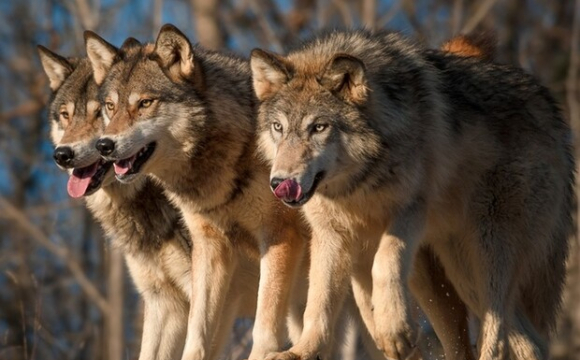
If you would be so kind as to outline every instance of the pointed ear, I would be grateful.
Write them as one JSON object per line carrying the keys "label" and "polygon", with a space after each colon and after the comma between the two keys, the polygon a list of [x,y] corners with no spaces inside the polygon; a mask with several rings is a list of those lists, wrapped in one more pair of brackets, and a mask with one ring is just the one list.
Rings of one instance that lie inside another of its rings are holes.
{"label": "pointed ear", "polygon": [[336,54],[328,64],[319,79],[321,85],[334,93],[345,101],[359,105],[363,104],[367,100],[369,90],[367,86],[364,63],[359,59],[353,56],[346,54]]}
{"label": "pointed ear", "polygon": [[276,54],[270,53],[260,49],[254,49],[251,53],[250,63],[254,88],[257,98],[262,101],[272,96],[285,84],[292,78],[293,72],[293,68],[289,62],[282,57]]}
{"label": "pointed ear", "polygon": [[201,84],[203,80],[201,65],[196,61],[191,43],[185,35],[177,28],[171,24],[166,24],[161,29],[158,35],[153,53],[153,58],[158,62],[160,66],[173,81],[187,80],[197,84]]}
{"label": "pointed ear", "polygon": [[72,64],[65,58],[53,52],[41,45],[37,46],[42,66],[49,80],[51,91],[57,91],[69,75],[73,72],[74,68]]}
{"label": "pointed ear", "polygon": [[99,85],[103,83],[108,72],[116,60],[118,53],[118,49],[103,39],[95,33],[91,31],[85,31],[84,36],[87,54],[92,65],[95,82]]}
{"label": "pointed ear", "polygon": [[138,40],[132,37],[129,37],[124,41],[119,50],[121,52],[130,52],[141,47],[143,45]]}

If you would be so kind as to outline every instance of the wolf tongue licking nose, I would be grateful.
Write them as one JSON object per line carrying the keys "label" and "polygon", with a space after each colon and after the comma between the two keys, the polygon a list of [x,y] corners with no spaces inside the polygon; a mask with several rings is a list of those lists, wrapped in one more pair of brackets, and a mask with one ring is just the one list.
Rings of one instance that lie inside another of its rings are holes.
{"label": "wolf tongue licking nose", "polygon": [[289,202],[298,201],[302,195],[302,191],[301,187],[295,180],[291,179],[287,179],[278,185],[274,191],[275,196],[280,199]]}

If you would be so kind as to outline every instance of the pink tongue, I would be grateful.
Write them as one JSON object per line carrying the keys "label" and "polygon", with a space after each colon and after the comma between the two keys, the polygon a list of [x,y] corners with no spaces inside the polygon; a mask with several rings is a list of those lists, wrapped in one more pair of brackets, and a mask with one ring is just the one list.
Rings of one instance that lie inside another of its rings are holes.
{"label": "pink tongue", "polygon": [[91,181],[92,177],[96,173],[98,166],[98,161],[92,165],[84,168],[74,169],[69,179],[67,186],[67,190],[69,195],[74,198],[80,198],[85,194],[88,187]]}
{"label": "pink tongue", "polygon": [[301,186],[293,179],[287,179],[278,185],[274,191],[275,196],[280,199],[287,201],[298,201],[302,194]]}
{"label": "pink tongue", "polygon": [[131,157],[126,159],[120,160],[119,161],[114,163],[114,169],[116,174],[126,174],[132,167],[133,163],[135,160],[137,156],[135,155]]}

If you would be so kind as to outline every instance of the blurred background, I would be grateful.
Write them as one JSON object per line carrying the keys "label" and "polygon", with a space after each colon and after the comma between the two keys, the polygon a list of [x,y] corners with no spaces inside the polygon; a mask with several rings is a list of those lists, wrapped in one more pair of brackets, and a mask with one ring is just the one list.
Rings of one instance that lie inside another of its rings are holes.
{"label": "blurred background", "polygon": [[[53,163],[45,107],[50,91],[36,52],[36,44],[41,44],[64,56],[84,56],[83,30],[91,29],[118,47],[126,37],[132,36],[144,41],[153,41],[162,23],[171,22],[204,46],[217,49],[228,48],[247,56],[252,48],[261,47],[281,51],[320,28],[365,26],[373,29],[388,28],[397,30],[435,48],[453,35],[484,29],[496,31],[498,40],[498,61],[517,65],[536,75],[555,95],[577,135],[580,124],[580,49],[580,0],[310,0],[0,0],[0,359],[101,359],[137,359],[140,339],[141,307],[120,255],[111,249],[82,202],[70,199],[65,190],[66,177]],[[577,240],[575,236],[569,263],[568,287],[557,336],[551,343],[553,359],[580,359],[580,275]],[[228,359],[242,358],[251,342],[249,319],[237,322]],[[434,359],[437,355],[436,345],[431,338]]]}

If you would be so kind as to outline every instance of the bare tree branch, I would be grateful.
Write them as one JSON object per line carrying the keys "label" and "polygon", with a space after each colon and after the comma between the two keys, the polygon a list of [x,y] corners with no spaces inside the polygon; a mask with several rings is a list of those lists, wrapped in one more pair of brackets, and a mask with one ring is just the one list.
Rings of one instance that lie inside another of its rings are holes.
{"label": "bare tree branch", "polygon": [[378,21],[378,28],[382,28],[388,25],[388,24],[396,15],[401,9],[403,4],[403,0],[398,0],[393,3],[393,4],[389,10],[383,15],[382,15]]}
{"label": "bare tree branch", "polygon": [[123,360],[124,339],[123,332],[123,310],[124,288],[124,278],[123,257],[121,252],[116,249],[112,249],[109,253],[109,263],[108,286],[109,312],[105,322],[108,351],[107,360]]}
{"label": "bare tree branch", "polygon": [[98,289],[93,284],[89,278],[85,275],[80,265],[72,256],[67,248],[59,246],[53,242],[35,225],[18,209],[9,202],[4,197],[0,196],[0,207],[4,209],[5,213],[9,216],[36,241],[54,255],[61,259],[71,272],[83,291],[95,304],[100,310],[105,315],[109,313],[109,305]]}
{"label": "bare tree branch", "polygon": [[374,30],[376,26],[376,13],[377,7],[376,0],[362,0],[362,20],[365,27],[371,30]]}
{"label": "bare tree branch", "polygon": [[287,25],[290,32],[294,35],[299,33],[303,29],[307,27],[311,21],[315,12],[316,6],[316,0],[296,0],[292,9],[287,15]]}
{"label": "bare tree branch", "polygon": [[463,14],[463,0],[455,0],[454,2],[452,15],[451,18],[451,33],[455,35],[459,32],[462,20]]}
{"label": "bare tree branch", "polygon": [[333,2],[336,7],[337,8],[346,27],[352,27],[353,24],[352,9],[350,9],[348,2],[344,0],[333,0]]}
{"label": "bare tree branch", "polygon": [[469,33],[473,31],[490,11],[495,4],[499,0],[484,0],[476,10],[473,16],[468,20],[463,28],[462,27],[461,33]]}
{"label": "bare tree branch", "polygon": [[75,9],[78,16],[80,20],[81,24],[85,30],[95,30],[98,23],[98,16],[99,14],[98,7],[93,8],[88,0],[75,0],[75,5],[76,5]]}
{"label": "bare tree branch", "polygon": [[280,52],[284,49],[281,41],[276,32],[273,28],[268,20],[267,13],[273,10],[271,7],[265,8],[264,3],[257,0],[250,0],[249,3],[252,10],[257,16],[257,21],[265,37],[274,50]]}
{"label": "bare tree branch", "polygon": [[153,0],[152,25],[152,38],[156,37],[158,32],[162,25],[162,18],[163,0]]}
{"label": "bare tree branch", "polygon": [[11,109],[4,112],[0,114],[0,123],[4,122],[17,117],[22,117],[34,115],[44,107],[44,103],[37,101],[39,100],[32,99],[22,103]]}

